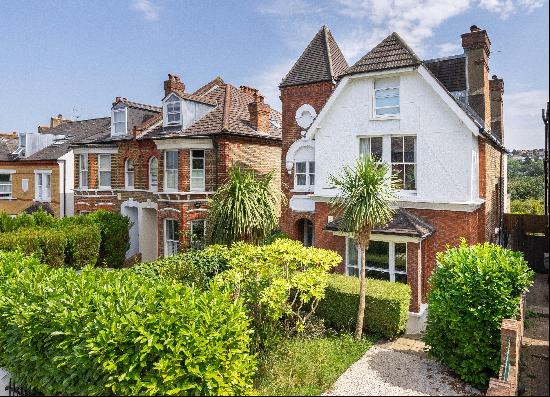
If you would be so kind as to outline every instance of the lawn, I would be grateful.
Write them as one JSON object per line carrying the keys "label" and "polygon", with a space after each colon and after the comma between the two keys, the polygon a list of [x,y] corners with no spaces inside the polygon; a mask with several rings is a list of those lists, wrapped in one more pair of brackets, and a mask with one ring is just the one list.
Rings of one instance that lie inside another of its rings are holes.
{"label": "lawn", "polygon": [[304,396],[321,394],[332,385],[345,370],[362,356],[373,345],[373,339],[368,337],[358,342],[353,339],[352,335],[346,334],[330,334],[315,338],[292,338],[282,343],[263,360],[255,381],[256,391],[261,395],[293,395]]}

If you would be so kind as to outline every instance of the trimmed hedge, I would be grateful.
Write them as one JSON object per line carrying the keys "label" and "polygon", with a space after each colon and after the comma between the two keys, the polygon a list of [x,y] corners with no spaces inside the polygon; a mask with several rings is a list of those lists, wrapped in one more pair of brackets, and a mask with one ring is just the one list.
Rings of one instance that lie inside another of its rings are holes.
{"label": "trimmed hedge", "polygon": [[[408,312],[411,296],[410,288],[407,284],[384,281],[366,278],[365,328],[370,332],[378,333],[387,338],[392,339],[405,331],[408,317]],[[327,324],[337,329],[351,330],[355,329],[359,299],[359,278],[336,274],[330,274],[328,281],[328,285],[325,291],[325,297],[320,303],[315,314],[324,319]]]}
{"label": "trimmed hedge", "polygon": [[91,265],[93,266],[97,263],[99,256],[99,252],[101,241],[101,234],[98,226],[94,224],[88,225],[73,225],[64,227],[62,230],[67,238],[67,246],[65,254],[65,264],[74,268],[80,269],[87,265]]}
{"label": "trimmed hedge", "polygon": [[65,261],[65,252],[67,248],[67,239],[64,232],[56,229],[49,229],[36,228],[32,229],[21,229],[8,233],[0,233],[0,250],[12,251],[19,249],[23,251],[26,255],[30,255],[34,254],[40,261],[54,267],[60,267],[64,265]]}
{"label": "trimmed hedge", "polygon": [[437,254],[438,264],[430,278],[429,307],[426,332],[424,340],[429,347],[429,353],[442,361],[463,379],[477,386],[486,386],[490,377],[498,374],[500,363],[501,323],[504,318],[514,318],[517,314],[521,295],[532,283],[532,272],[520,253],[508,250],[496,245],[487,243],[470,246],[463,240],[459,246]]}
{"label": "trimmed hedge", "polygon": [[99,250],[98,266],[106,266],[114,268],[123,268],[126,253],[130,246],[129,230],[131,225],[129,218],[120,214],[103,210],[99,210],[86,215],[91,221],[99,226],[101,234],[101,244]]}
{"label": "trimmed hedge", "polygon": [[46,395],[230,395],[249,394],[252,390],[252,377],[256,367],[256,359],[249,353],[250,338],[249,321],[240,303],[231,301],[229,295],[215,288],[205,292],[168,280],[150,279],[126,270],[111,271],[86,267],[80,275],[70,268],[53,269],[39,263],[36,258],[26,257],[20,252],[0,252],[0,365],[13,374],[17,383]]}

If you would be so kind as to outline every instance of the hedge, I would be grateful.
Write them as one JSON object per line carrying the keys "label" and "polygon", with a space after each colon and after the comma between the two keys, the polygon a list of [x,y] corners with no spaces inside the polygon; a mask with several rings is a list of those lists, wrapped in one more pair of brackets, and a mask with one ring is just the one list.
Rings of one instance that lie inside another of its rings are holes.
{"label": "hedge", "polygon": [[27,255],[35,255],[42,262],[54,267],[59,267],[64,265],[65,261],[65,252],[67,248],[67,239],[64,232],[56,229],[43,229],[39,228],[29,229],[24,229],[26,228],[7,233],[0,233],[0,250],[10,251],[19,249]]}
{"label": "hedge", "polygon": [[252,377],[256,367],[256,360],[249,352],[250,336],[249,323],[241,303],[232,301],[228,295],[215,288],[204,292],[172,281],[150,279],[126,270],[84,268],[80,275],[70,268],[52,269],[32,257],[26,257],[20,252],[0,252],[0,366],[12,373],[17,383],[46,395],[227,395],[246,394],[252,392]]}
{"label": "hedge", "polygon": [[532,272],[523,258],[522,254],[505,249],[497,245],[487,243],[470,246],[463,240],[459,247],[451,248],[437,255],[438,264],[430,278],[429,307],[426,332],[424,340],[429,347],[430,355],[441,360],[464,380],[478,386],[486,386],[490,377],[497,374],[500,366],[500,333],[501,323],[504,318],[514,318],[517,314],[521,295],[532,283]]}
{"label": "hedge", "polygon": [[[378,333],[387,338],[392,339],[405,331],[411,295],[410,287],[406,284],[396,283],[366,278],[365,328],[370,332]],[[338,329],[353,330],[356,324],[359,296],[359,278],[335,274],[330,274],[325,294],[325,298],[320,303],[317,309],[316,314],[325,320],[326,324]]]}
{"label": "hedge", "polygon": [[130,246],[129,231],[131,224],[129,218],[120,214],[103,210],[99,210],[86,215],[90,219],[100,228],[101,236],[101,244],[99,250],[98,266],[105,266],[115,268],[119,268],[123,267],[126,253]]}
{"label": "hedge", "polygon": [[65,264],[75,268],[80,269],[87,265],[94,265],[98,262],[101,239],[100,228],[94,224],[89,225],[73,225],[64,227],[62,230],[67,239],[67,246],[65,254]]}

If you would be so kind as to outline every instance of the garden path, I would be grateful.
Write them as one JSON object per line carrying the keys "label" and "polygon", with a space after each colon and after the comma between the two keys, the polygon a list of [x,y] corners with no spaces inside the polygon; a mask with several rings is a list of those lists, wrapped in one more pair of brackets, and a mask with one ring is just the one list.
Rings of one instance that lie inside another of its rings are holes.
{"label": "garden path", "polygon": [[479,391],[465,384],[452,375],[448,369],[441,364],[427,357],[424,351],[424,344],[420,339],[420,335],[406,335],[393,342],[379,343],[372,347],[363,357],[344,372],[336,382],[324,395],[365,395],[405,396],[414,395],[445,395],[449,396],[480,395]]}
{"label": "garden path", "polygon": [[10,378],[9,373],[8,373],[1,368],[0,369],[0,396],[8,396],[9,394],[6,388],[8,386]]}

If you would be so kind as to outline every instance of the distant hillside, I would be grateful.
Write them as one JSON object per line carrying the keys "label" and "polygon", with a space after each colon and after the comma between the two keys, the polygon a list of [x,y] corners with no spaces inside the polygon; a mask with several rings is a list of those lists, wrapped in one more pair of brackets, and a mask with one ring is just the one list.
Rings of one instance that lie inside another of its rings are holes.
{"label": "distant hillside", "polygon": [[508,191],[511,195],[511,211],[514,213],[521,213],[542,214],[544,211],[544,163],[543,165],[544,150],[540,149],[534,150],[514,150],[508,159]]}

